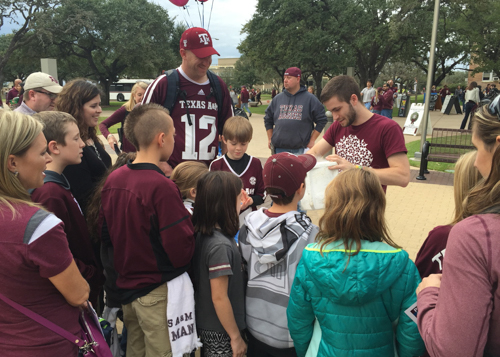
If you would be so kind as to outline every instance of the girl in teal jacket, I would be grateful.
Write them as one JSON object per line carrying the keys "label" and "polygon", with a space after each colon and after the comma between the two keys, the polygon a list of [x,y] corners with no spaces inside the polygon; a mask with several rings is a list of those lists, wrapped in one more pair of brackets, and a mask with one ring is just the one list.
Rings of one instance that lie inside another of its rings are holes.
{"label": "girl in teal jacket", "polygon": [[[289,332],[293,339],[298,356],[305,356],[314,333],[315,340],[321,335],[318,350],[309,355],[331,357],[355,357],[394,356],[405,357],[420,356],[425,348],[417,328],[416,319],[411,317],[411,311],[416,305],[416,288],[420,281],[419,273],[407,253],[395,244],[389,236],[384,216],[386,200],[378,177],[368,169],[350,169],[340,174],[327,186],[325,212],[319,223],[320,230],[315,243],[307,246],[304,251],[295,276],[287,311]],[[321,329],[312,329],[316,318]]]}

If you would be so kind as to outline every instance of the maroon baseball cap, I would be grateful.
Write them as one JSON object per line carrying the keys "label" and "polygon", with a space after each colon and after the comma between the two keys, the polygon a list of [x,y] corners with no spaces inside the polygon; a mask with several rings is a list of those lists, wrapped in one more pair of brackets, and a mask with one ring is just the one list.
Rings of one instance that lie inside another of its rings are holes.
{"label": "maroon baseball cap", "polygon": [[180,42],[180,48],[192,51],[198,58],[204,58],[213,55],[221,55],[212,47],[212,40],[210,34],[205,29],[197,27],[193,27],[188,29],[182,34]]}
{"label": "maroon baseball cap", "polygon": [[297,67],[291,67],[287,69],[284,74],[286,76],[301,77],[301,70]]}
{"label": "maroon baseball cap", "polygon": [[[295,193],[300,187],[300,185],[304,182],[307,172],[311,170],[316,164],[316,158],[311,155],[299,155],[299,156],[285,152],[273,155],[266,161],[263,171],[264,188],[274,188],[282,190],[287,198]],[[277,195],[270,195],[271,197],[280,198],[284,198]]]}

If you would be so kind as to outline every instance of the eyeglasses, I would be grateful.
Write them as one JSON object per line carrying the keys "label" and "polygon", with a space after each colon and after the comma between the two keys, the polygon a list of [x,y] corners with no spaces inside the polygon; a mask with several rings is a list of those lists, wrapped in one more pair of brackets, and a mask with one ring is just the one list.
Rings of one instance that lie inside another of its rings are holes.
{"label": "eyeglasses", "polygon": [[46,92],[44,91],[36,91],[34,92],[45,94],[52,100],[56,99],[58,96],[58,94]]}
{"label": "eyeglasses", "polygon": [[492,115],[496,115],[500,121],[500,95],[497,95],[493,100],[488,106],[488,112]]}

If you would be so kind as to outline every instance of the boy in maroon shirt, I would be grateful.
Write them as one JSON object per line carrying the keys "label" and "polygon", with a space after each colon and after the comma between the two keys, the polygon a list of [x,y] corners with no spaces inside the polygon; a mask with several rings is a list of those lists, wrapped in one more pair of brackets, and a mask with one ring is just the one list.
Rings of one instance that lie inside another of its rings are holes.
{"label": "boy in maroon shirt", "polygon": [[84,144],[80,136],[76,120],[69,114],[61,112],[48,111],[33,115],[45,125],[44,132],[47,142],[47,149],[53,161],[47,164],[43,186],[34,190],[31,195],[33,201],[39,203],[52,212],[64,222],[64,228],[68,241],[70,250],[82,275],[90,285],[90,292],[89,299],[93,305],[97,306],[98,297],[105,280],[100,262],[94,252],[86,222],[79,205],[70,190],[70,184],[62,172],[69,165],[79,164],[81,161]]}
{"label": "boy in maroon shirt", "polygon": [[222,139],[227,148],[227,153],[210,164],[210,171],[224,171],[231,172],[237,176],[242,180],[244,189],[250,200],[245,201],[246,206],[240,208],[240,226],[243,224],[245,216],[252,211],[256,210],[258,206],[264,203],[265,192],[262,174],[262,165],[259,159],[246,154],[250,140],[252,139],[253,129],[248,119],[239,116],[235,116],[228,119],[224,125]]}
{"label": "boy in maroon shirt", "polygon": [[118,277],[116,281],[117,297],[122,305],[125,325],[128,331],[127,352],[134,356],[166,356],[172,353],[166,314],[168,307],[168,289],[166,283],[187,272],[194,250],[194,234],[189,212],[185,208],[178,188],[171,180],[167,178],[158,166],[161,161],[167,161],[174,150],[174,124],[166,109],[156,104],[147,104],[135,108],[128,116],[124,126],[125,135],[138,151],[134,161],[112,172],[107,178],[102,191],[102,207],[100,221],[103,249],[112,250],[112,254],[105,256],[114,261],[106,261],[106,266],[114,266]]}

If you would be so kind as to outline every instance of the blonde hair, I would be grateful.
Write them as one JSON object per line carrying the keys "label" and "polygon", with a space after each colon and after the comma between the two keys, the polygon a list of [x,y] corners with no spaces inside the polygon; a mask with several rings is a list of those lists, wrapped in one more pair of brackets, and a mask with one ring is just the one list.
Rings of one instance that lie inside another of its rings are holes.
{"label": "blonde hair", "polygon": [[8,160],[10,155],[19,156],[24,156],[35,140],[43,130],[43,124],[30,116],[13,111],[2,111],[0,114],[0,156],[1,160],[0,165],[0,208],[8,207],[14,215],[16,212],[14,205],[20,203],[27,204],[31,206],[39,206],[31,201],[29,193],[19,180],[17,176],[8,169]]}
{"label": "blonde hair", "polygon": [[489,176],[480,183],[474,187],[464,201],[464,209],[463,218],[478,214],[486,210],[495,206],[500,205],[500,144],[495,148],[497,136],[500,136],[500,122],[498,116],[488,113],[488,106],[483,106],[475,114],[472,120],[473,126],[473,134],[483,143],[486,150],[493,152],[493,156],[491,164],[491,170]]}
{"label": "blonde hair", "polygon": [[134,96],[136,93],[138,88],[142,88],[142,89],[146,90],[148,86],[148,84],[142,81],[137,81],[132,88],[130,98],[127,102],[123,104],[126,110],[130,112],[134,108],[137,103],[136,104]]}
{"label": "blonde hair", "polygon": [[171,178],[175,183],[178,187],[181,193],[183,199],[189,198],[189,193],[192,188],[196,188],[198,181],[202,175],[209,171],[205,163],[201,162],[193,161],[186,161],[176,166],[172,173]]}
{"label": "blonde hair", "polygon": [[329,243],[340,241],[344,243],[345,250],[349,257],[357,255],[361,248],[361,240],[376,241],[382,241],[394,247],[399,248],[390,237],[385,218],[386,198],[379,179],[374,173],[367,170],[349,169],[339,174],[327,187],[325,193],[325,212],[319,222],[319,232],[315,240],[321,243],[321,252]]}
{"label": "blonde hair", "polygon": [[458,160],[455,167],[454,186],[454,195],[455,211],[453,220],[451,224],[453,225],[461,221],[464,217],[464,202],[470,191],[481,181],[481,175],[478,170],[473,166],[477,155],[477,151],[472,151],[461,156]]}

